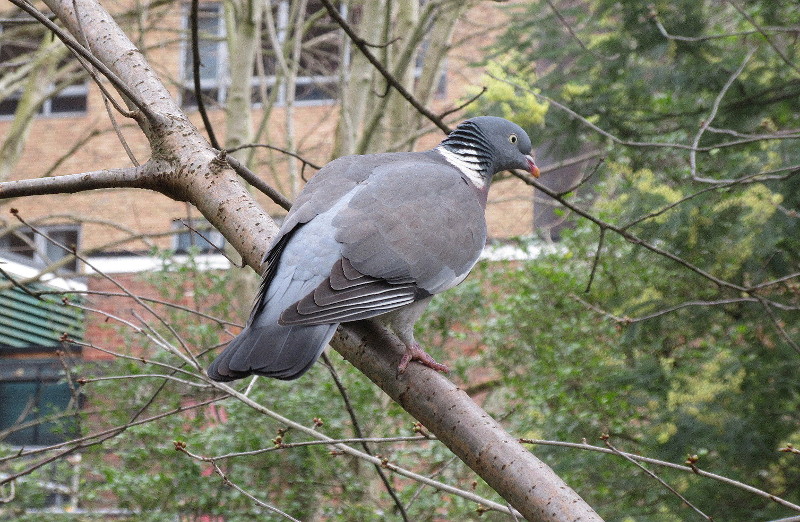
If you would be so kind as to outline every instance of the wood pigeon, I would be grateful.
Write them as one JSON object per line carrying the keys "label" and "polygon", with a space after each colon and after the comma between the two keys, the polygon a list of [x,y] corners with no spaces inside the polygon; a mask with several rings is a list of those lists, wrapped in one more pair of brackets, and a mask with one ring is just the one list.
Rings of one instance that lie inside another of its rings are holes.
{"label": "wood pigeon", "polygon": [[229,381],[255,374],[286,380],[299,378],[317,359],[341,323],[377,317],[389,327],[407,347],[398,369],[402,373],[412,359],[440,371],[448,371],[417,345],[412,327],[434,295],[453,287],[463,281],[477,261],[486,241],[485,207],[492,175],[506,169],[524,169],[538,177],[539,171],[531,156],[531,139],[521,127],[500,117],[482,116],[464,121],[431,151],[344,156],[324,166],[302,190],[266,254],[262,284],[246,327],[211,364],[207,374],[215,381]]}

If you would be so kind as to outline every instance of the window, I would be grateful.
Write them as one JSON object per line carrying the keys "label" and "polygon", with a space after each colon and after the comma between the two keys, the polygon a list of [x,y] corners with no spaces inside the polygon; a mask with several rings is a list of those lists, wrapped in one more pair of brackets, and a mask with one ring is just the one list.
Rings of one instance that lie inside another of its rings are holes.
{"label": "window", "polygon": [[[295,88],[295,101],[302,103],[329,103],[336,98],[339,65],[342,58],[342,33],[318,0],[309,0],[304,21],[314,17],[314,23],[304,31]],[[226,100],[229,72],[224,65],[227,61],[227,49],[225,43],[222,10],[220,4],[201,6],[198,13],[201,91],[205,99],[221,104]],[[278,85],[279,67],[266,25],[262,29],[262,47],[258,61],[254,66],[254,74],[252,88],[252,100],[255,105],[262,103],[262,93],[269,93]],[[181,101],[183,108],[192,108],[197,106],[193,83],[193,61],[190,37],[186,37],[183,53],[183,85]],[[272,13],[279,42],[283,45],[293,35],[290,26],[290,0],[281,0],[273,3]],[[281,104],[286,102],[287,94],[285,82],[279,82],[276,103]],[[185,19],[186,34],[189,35],[190,15],[187,11]],[[346,12],[343,6],[342,13]]]}
{"label": "window", "polygon": [[[35,232],[28,228],[21,228],[0,237],[0,252],[7,256],[11,259],[38,268],[43,268],[71,255],[71,251],[58,246],[62,245],[68,249],[78,249],[80,237],[80,228],[76,225],[50,225],[50,226],[37,227],[41,234]],[[78,260],[73,258],[59,270],[68,273],[78,273]]]}
{"label": "window", "polygon": [[[22,19],[18,22],[13,21],[0,23],[0,75],[8,77],[16,72],[23,73],[33,58],[33,54],[41,45],[45,38],[46,31],[39,23],[33,23],[28,19]],[[78,68],[71,72],[70,67],[76,68],[77,63],[71,55],[67,55],[59,64],[59,75],[64,78],[48,86],[48,97],[39,109],[38,114],[44,116],[85,114],[87,109],[88,88],[82,74],[77,74]],[[15,114],[22,95],[22,87],[25,81],[25,74],[21,74],[18,82],[21,86],[9,96],[0,101],[0,117],[9,117]]]}
{"label": "window", "polygon": [[3,406],[0,410],[0,442],[17,446],[43,446],[63,442],[78,435],[78,425],[77,410],[80,406],[81,399],[75,400],[67,383],[63,381],[64,371],[59,359],[1,359],[0,364],[0,402]]}
{"label": "window", "polygon": [[[173,229],[177,230],[173,242],[173,247],[176,253],[183,254],[187,253],[193,249],[201,253],[216,253],[225,247],[225,238],[221,233],[205,220],[193,220],[193,222],[189,222],[182,220],[173,220]],[[186,226],[191,226],[191,229]]]}

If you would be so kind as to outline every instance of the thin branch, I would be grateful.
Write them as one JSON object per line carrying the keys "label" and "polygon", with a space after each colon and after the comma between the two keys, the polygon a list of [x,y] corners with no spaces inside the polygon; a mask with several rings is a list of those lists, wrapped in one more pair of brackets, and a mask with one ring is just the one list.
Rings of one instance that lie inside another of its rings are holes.
{"label": "thin branch", "polygon": [[433,436],[421,436],[393,437],[363,437],[345,438],[326,440],[316,440],[287,443],[283,442],[277,443],[272,447],[248,451],[230,453],[211,457],[194,456],[197,458],[204,461],[215,461],[224,460],[241,457],[254,456],[277,451],[301,447],[316,446],[322,445],[377,443],[416,442],[436,440]]}
{"label": "thin branch", "polygon": [[103,381],[124,380],[130,380],[142,378],[158,378],[173,381],[191,387],[206,389],[210,388],[209,385],[178,378],[167,374],[132,374],[128,375],[104,376],[97,377],[82,378],[80,382],[84,384]]}
{"label": "thin branch", "polygon": [[[353,430],[357,438],[363,439],[364,437],[360,424],[348,396],[347,392],[327,354],[323,352],[321,357],[323,362],[328,369],[341,396],[352,423]],[[390,481],[379,465],[374,465],[375,469],[398,510],[403,520],[408,522],[408,516]],[[374,455],[367,442],[362,440],[361,445],[365,452],[371,455]]]}
{"label": "thin branch", "polygon": [[[387,460],[373,456],[344,444],[337,444],[332,442],[334,448],[344,453],[368,462],[380,465],[384,468],[418,482],[424,483],[444,492],[456,495],[479,504],[490,509],[510,514],[511,512],[507,506],[491,501],[473,493],[428,478],[424,476],[399,466]],[[235,389],[221,382],[211,381],[209,378],[208,382],[221,391],[227,393],[256,411],[268,416],[281,424],[297,430],[313,437],[318,440],[329,441],[335,440],[315,430],[283,416],[246,396]]]}
{"label": "thin branch", "polygon": [[199,46],[198,23],[199,0],[192,0],[190,14],[190,25],[193,63],[193,79],[195,99],[197,103],[197,107],[202,119],[208,135],[211,146],[218,150],[223,149],[218,142],[208,115],[206,109],[201,86],[201,76],[200,72],[201,60]]}
{"label": "thin branch", "polygon": [[589,278],[587,285],[584,291],[585,293],[589,293],[597,271],[604,242],[606,231],[606,229],[601,227],[597,247],[593,261]]}
{"label": "thin branch", "polygon": [[304,164],[316,170],[320,170],[323,167],[314,163],[295,153],[280,147],[267,144],[257,144],[245,144],[233,148],[225,149],[229,154],[243,149],[252,148],[264,148],[282,153],[295,158]]}
{"label": "thin branch", "polygon": [[602,228],[608,229],[618,234],[630,242],[641,246],[657,254],[667,258],[685,267],[721,287],[740,292],[748,292],[745,287],[719,278],[684,259],[661,248],[647,242],[624,229],[604,221],[564,199],[561,195],[550,189],[528,174],[514,170],[514,175],[526,183],[534,187],[550,197],[559,201],[562,205]]}
{"label": "thin branch", "polygon": [[[605,162],[605,157],[601,157],[590,172],[589,174],[585,176],[574,185],[560,193],[564,196],[575,191],[593,178],[599,170],[601,165]],[[588,159],[591,157],[595,157],[598,153],[593,153],[590,155],[582,155]],[[540,173],[544,170],[540,169]]]}
{"label": "thin branch", "polygon": [[[274,202],[288,211],[291,207],[291,201],[265,182],[242,163],[233,156],[228,155],[226,159],[228,163],[238,175],[255,188],[269,197]],[[2,188],[1,183],[0,188]]]}
{"label": "thin branch", "polygon": [[614,60],[619,58],[619,53],[608,57],[601,55],[588,47],[584,43],[577,34],[576,34],[571,25],[564,17],[551,0],[546,0],[546,2],[561,23],[566,29],[572,37],[580,46],[585,51],[589,53],[593,56],[605,60]]}
{"label": "thin branch", "polygon": [[62,163],[73,157],[73,155],[91,140],[96,137],[102,134],[102,131],[96,128],[94,128],[84,136],[80,138],[66,151],[61,155],[41,177],[51,177],[55,171],[59,168]]}
{"label": "thin branch", "polygon": [[[746,36],[760,33],[756,30],[746,31],[740,31],[728,33],[723,33],[711,35],[707,35],[692,37],[670,34],[659,19],[658,14],[655,10],[651,10],[650,16],[653,21],[664,38],[671,40],[690,42],[700,42],[715,39],[721,39],[740,36]],[[784,28],[771,28],[775,31],[783,29]],[[785,28],[788,32],[791,28]]]}
{"label": "thin branch", "polygon": [[800,355],[800,345],[790,336],[781,323],[779,319],[775,314],[769,302],[762,298],[759,298],[759,301],[765,309],[771,321],[782,338]]}
{"label": "thin branch", "polygon": [[437,116],[442,120],[454,113],[458,112],[462,110],[476,101],[484,94],[488,91],[488,87],[482,85],[481,91],[464,102],[457,106],[450,109],[444,111]]}
{"label": "thin branch", "polygon": [[704,181],[705,178],[698,178],[697,174],[696,155],[701,138],[705,131],[715,118],[722,100],[734,82],[742,73],[755,52],[755,48],[751,48],[748,52],[737,69],[730,76],[718,94],[714,101],[709,115],[702,123],[696,134],[692,144],[689,157],[690,163],[690,171],[692,179],[696,181]]}
{"label": "thin branch", "polygon": [[[71,50],[81,64],[101,91],[105,108],[110,121],[115,132],[123,148],[134,166],[138,167],[140,163],[136,158],[127,142],[115,117],[111,107],[112,106],[121,114],[127,117],[135,119],[137,115],[133,112],[125,109],[119,105],[115,98],[112,97],[98,77],[94,68],[84,62],[84,60],[73,50]],[[84,32],[76,0],[72,0],[72,4],[76,14],[76,19],[80,36],[83,37],[83,45],[91,52],[91,46]]]}
{"label": "thin branch", "polygon": [[121,128],[117,121],[111,109],[111,105],[114,100],[104,93],[103,96],[103,100],[106,111],[110,121],[119,141],[123,147],[131,162],[136,167],[140,166],[140,163],[135,156],[127,141],[122,133]]}
{"label": "thin branch", "polygon": [[76,439],[43,447],[19,451],[11,455],[0,458],[0,463],[12,460],[57,450],[62,450],[55,454],[38,461],[15,473],[0,477],[0,485],[12,482],[50,463],[58,460],[78,450],[100,444],[123,433],[129,428],[145,424],[186,411],[202,407],[228,397],[225,395],[216,397],[194,404],[182,406],[142,419],[129,422],[123,425],[117,426]]}
{"label": "thin branch", "polygon": [[[496,80],[521,90],[549,103],[608,139],[615,144],[629,147],[652,148],[667,148],[699,152],[708,152],[724,148],[742,145],[766,139],[762,137],[736,140],[704,147],[696,146],[673,142],[646,142],[625,140],[603,129],[563,104],[541,93],[512,81],[487,72],[488,76]],[[733,180],[717,180],[700,178],[705,183],[729,183]],[[776,133],[771,139],[784,139],[787,137]]]}
{"label": "thin branch", "polygon": [[744,10],[735,2],[732,0],[727,0],[730,5],[734,7],[761,35],[764,39],[788,66],[792,68],[796,73],[800,73],[800,68],[792,62],[776,44],[772,40],[756,21]]}
{"label": "thin branch", "polygon": [[[442,474],[449,468],[451,464],[458,460],[458,457],[454,455],[436,470],[427,476],[432,479]],[[416,501],[426,486],[425,484],[420,484],[417,489],[407,503],[406,508],[410,508],[412,504]],[[512,516],[516,517],[516,513],[511,512]]]}
{"label": "thin branch", "polygon": [[230,480],[224,472],[219,467],[213,460],[211,463],[215,471],[222,479],[225,484],[233,488],[253,501],[260,506],[289,520],[296,522],[300,522],[299,520],[291,516],[279,509],[257,498]]}
{"label": "thin branch", "polygon": [[[618,452],[637,461],[653,464],[695,474],[703,477],[710,478],[770,500],[785,507],[800,512],[800,506],[764,491],[744,483],[716,474],[700,469],[696,465],[688,466],[676,464],[669,462],[626,452]],[[612,449],[591,445],[586,443],[574,443],[523,438],[519,441],[524,444],[530,444],[548,446],[571,448],[610,454],[618,454],[611,450]]]}
{"label": "thin branch", "polygon": [[684,502],[688,506],[691,508],[705,519],[710,521],[713,519],[707,515],[693,504],[680,493],[671,486],[652,471],[648,469],[631,457],[624,454],[619,450],[610,442],[609,437],[606,435],[602,437],[607,447],[613,451],[613,453],[632,463],[638,467],[651,477],[655,479]]}
{"label": "thin branch", "polygon": [[778,284],[800,277],[800,272],[796,272],[782,277],[757,284],[750,287],[750,290],[757,290],[761,289]]}
{"label": "thin branch", "polygon": [[[67,252],[71,252],[74,256],[101,276],[113,284],[123,292],[127,294],[140,306],[155,317],[175,338],[184,350],[188,358],[183,359],[188,363],[193,364],[196,369],[201,367],[196,358],[182,338],[168,322],[150,306],[132,293],[118,281],[98,269],[84,257],[79,254],[75,251],[55,240],[29,224],[20,216],[18,212],[13,212],[13,215],[21,222],[46,239],[53,244]],[[171,345],[163,339],[163,346],[170,349]],[[176,349],[172,352],[179,356],[183,357]],[[153,330],[154,335],[161,337],[158,333]]]}
{"label": "thin branch", "polygon": [[[181,224],[208,243],[214,250],[216,252],[223,257],[234,266],[241,268],[245,267],[243,260],[239,262],[235,262],[225,251],[224,249],[218,246],[210,239],[200,231],[192,226],[188,223],[182,219],[180,219]],[[192,245],[194,245],[194,241],[192,240]]]}

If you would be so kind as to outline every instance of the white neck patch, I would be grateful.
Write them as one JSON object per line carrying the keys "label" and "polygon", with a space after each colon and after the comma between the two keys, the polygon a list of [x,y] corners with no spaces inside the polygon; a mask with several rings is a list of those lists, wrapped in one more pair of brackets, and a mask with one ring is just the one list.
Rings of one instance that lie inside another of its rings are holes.
{"label": "white neck patch", "polygon": [[[463,160],[461,156],[448,150],[442,146],[438,146],[435,150],[441,154],[449,163],[458,169],[463,174],[472,181],[477,188],[482,189],[486,186],[486,181],[479,170],[475,168],[475,164]],[[471,154],[477,158],[475,149],[459,149],[462,154],[467,155]]]}

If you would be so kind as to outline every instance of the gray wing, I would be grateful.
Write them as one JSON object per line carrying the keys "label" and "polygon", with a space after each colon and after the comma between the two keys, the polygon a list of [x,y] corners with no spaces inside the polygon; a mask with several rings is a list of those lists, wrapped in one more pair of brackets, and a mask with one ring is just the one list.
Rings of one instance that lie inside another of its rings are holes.
{"label": "gray wing", "polygon": [[373,317],[410,304],[458,284],[475,264],[485,243],[486,232],[483,208],[473,188],[452,167],[418,161],[396,162],[379,167],[353,194],[332,220],[336,241],[341,244],[342,258],[333,265],[330,275],[310,293],[282,312],[279,323],[285,325],[315,325],[345,322]]}
{"label": "gray wing", "polygon": [[409,279],[430,295],[443,291],[461,281],[475,264],[485,244],[486,227],[483,207],[474,188],[465,181],[457,170],[447,165],[417,163],[410,162],[391,166],[377,171],[344,209],[331,221],[336,230],[335,239],[342,244],[342,255],[362,274],[391,282]]}

